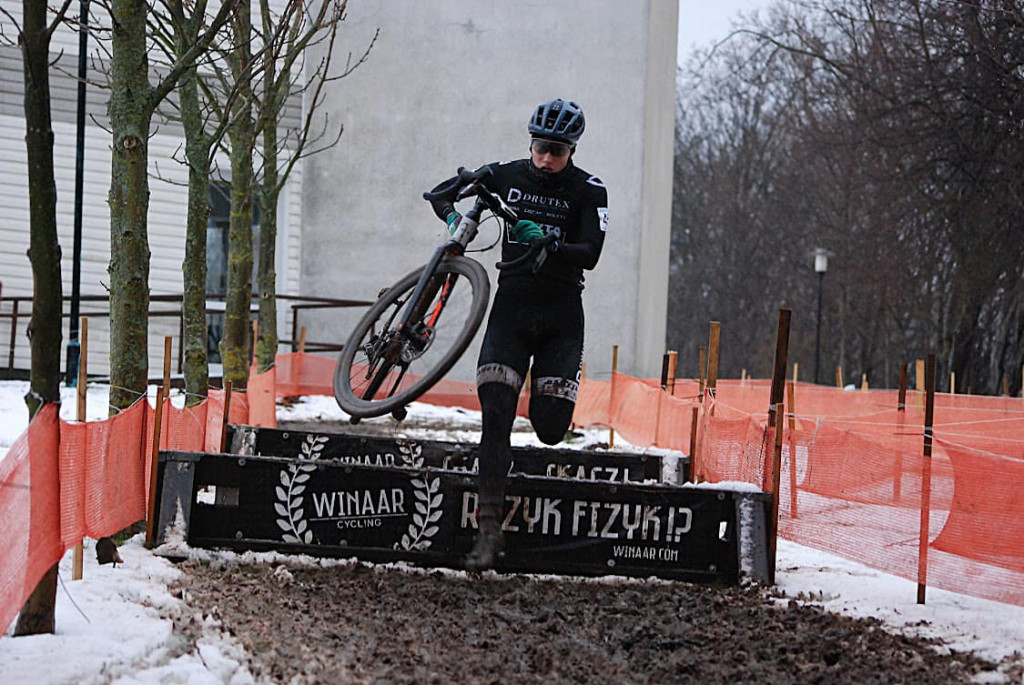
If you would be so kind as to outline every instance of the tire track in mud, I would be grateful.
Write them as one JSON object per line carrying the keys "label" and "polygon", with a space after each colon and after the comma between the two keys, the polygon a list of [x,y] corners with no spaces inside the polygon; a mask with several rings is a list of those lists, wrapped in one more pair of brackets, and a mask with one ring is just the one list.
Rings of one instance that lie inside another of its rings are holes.
{"label": "tire track in mud", "polygon": [[891,634],[876,620],[855,620],[792,601],[774,600],[765,589],[746,587],[716,588],[677,582],[483,575],[376,567],[358,563],[310,568],[190,560],[182,564],[181,590],[194,611],[217,618],[251,654],[250,670],[259,681],[281,683],[534,683],[543,685],[629,683],[741,683],[762,684],[968,683],[974,674],[996,668],[968,654],[942,653],[930,641]]}

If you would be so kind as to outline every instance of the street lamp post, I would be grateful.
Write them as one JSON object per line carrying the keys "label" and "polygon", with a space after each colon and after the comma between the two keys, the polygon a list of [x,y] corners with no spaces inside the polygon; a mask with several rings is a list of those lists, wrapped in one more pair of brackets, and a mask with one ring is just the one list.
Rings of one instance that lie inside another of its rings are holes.
{"label": "street lamp post", "polygon": [[80,360],[79,321],[82,244],[84,158],[84,149],[86,105],[87,51],[89,0],[80,0],[79,50],[76,130],[76,161],[72,266],[72,290],[69,323],[69,340],[67,345],[66,370],[66,387],[74,387],[77,383]]}
{"label": "street lamp post", "polygon": [[815,271],[818,275],[818,291],[815,353],[814,380],[815,384],[819,384],[820,356],[821,322],[822,318],[823,281],[828,265],[828,251],[822,248],[816,248],[814,252],[814,267]]}

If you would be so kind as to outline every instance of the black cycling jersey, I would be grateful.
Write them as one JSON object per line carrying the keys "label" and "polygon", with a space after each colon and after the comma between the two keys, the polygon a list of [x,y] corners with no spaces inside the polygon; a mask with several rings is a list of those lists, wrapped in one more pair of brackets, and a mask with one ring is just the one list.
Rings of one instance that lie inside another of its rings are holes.
{"label": "black cycling jersey", "polygon": [[[516,269],[503,270],[498,277],[498,283],[527,280],[540,287],[558,284],[570,285],[582,291],[584,281],[583,270],[593,269],[599,259],[608,222],[606,188],[600,179],[575,166],[570,159],[566,168],[555,174],[544,173],[535,168],[529,158],[510,162],[489,164],[493,174],[486,183],[488,188],[501,196],[520,218],[533,221],[547,234],[555,234],[556,240],[549,249],[550,253],[537,275],[532,274],[532,261]],[[504,232],[502,243],[502,261],[511,261],[526,252],[528,246],[517,242],[510,226]],[[447,199],[431,202],[438,217],[444,221],[455,208]],[[437,190],[451,183],[454,178],[437,185]]]}

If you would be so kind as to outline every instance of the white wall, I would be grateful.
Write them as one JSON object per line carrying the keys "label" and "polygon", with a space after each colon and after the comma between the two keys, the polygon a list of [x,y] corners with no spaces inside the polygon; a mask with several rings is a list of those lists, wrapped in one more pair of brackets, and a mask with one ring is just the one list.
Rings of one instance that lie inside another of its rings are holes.
{"label": "white wall", "polygon": [[[608,184],[610,223],[601,262],[588,276],[584,297],[587,319],[586,359],[591,377],[610,371],[612,344],[620,345],[620,370],[635,374],[658,375],[665,337],[672,164],[677,5],[674,0],[567,0],[548,2],[390,0],[385,3],[351,3],[340,39],[340,54],[361,54],[378,26],[381,34],[366,63],[330,89],[326,106],[333,119],[343,121],[346,129],[339,146],[305,163],[302,282],[306,294],[372,299],[379,289],[426,260],[441,235],[441,226],[420,194],[462,165],[469,167],[527,155],[526,123],[537,103],[555,97],[573,99],[583,107],[589,124],[574,159],[577,165],[601,177]],[[343,339],[354,317],[338,314],[314,329],[316,337]],[[473,346],[455,376],[471,379],[477,348]],[[485,229],[477,244],[488,244],[494,229]],[[480,259],[490,266],[498,256],[496,249]]]}

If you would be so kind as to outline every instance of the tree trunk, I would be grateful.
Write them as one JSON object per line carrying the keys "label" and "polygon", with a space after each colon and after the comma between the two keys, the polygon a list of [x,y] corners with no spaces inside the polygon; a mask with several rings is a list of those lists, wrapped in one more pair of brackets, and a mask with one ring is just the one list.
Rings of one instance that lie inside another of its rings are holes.
{"label": "tree trunk", "polygon": [[253,248],[252,231],[252,195],[253,191],[252,152],[254,123],[252,117],[252,101],[248,75],[251,70],[251,19],[249,3],[240,3],[235,9],[233,19],[233,49],[228,58],[235,83],[240,85],[232,110],[233,123],[229,130],[231,166],[231,207],[228,244],[227,285],[224,332],[220,345],[224,379],[232,381],[234,389],[247,388],[249,369],[249,316],[252,291]]}
{"label": "tree trunk", "polygon": [[110,402],[112,414],[129,406],[146,392],[148,377],[148,319],[149,291],[148,284],[150,253],[147,232],[147,219],[149,195],[147,170],[149,130],[152,111],[149,101],[148,58],[146,47],[146,19],[148,10],[146,0],[112,0],[112,28],[111,89],[108,111],[113,134],[111,184],[108,202],[111,216],[110,299]]}
{"label": "tree trunk", "polygon": [[[196,69],[192,67],[184,72],[179,87],[179,96],[182,122],[186,139],[185,153],[189,169],[188,202],[186,229],[186,246],[183,267],[184,284],[183,307],[184,331],[183,352],[183,370],[186,393],[186,405],[192,406],[202,401],[207,395],[209,383],[206,324],[206,290],[207,268],[206,238],[209,209],[210,142],[204,131],[199,100]],[[189,48],[184,36],[179,36],[176,46],[179,56]]]}
{"label": "tree trunk", "polygon": [[[31,0],[23,0],[24,31],[21,37],[23,54],[24,102],[29,183],[30,225],[30,258],[33,274],[34,294],[29,336],[31,343],[31,390],[26,399],[32,419],[46,402],[59,402],[60,369],[62,340],[62,309],[61,256],[56,223],[56,193],[53,162],[53,135],[51,122],[48,74],[49,64],[49,41],[46,4]],[[54,632],[57,565],[53,565],[46,573],[21,610],[14,634],[19,636]]]}
{"label": "tree trunk", "polygon": [[276,308],[276,272],[275,268],[277,223],[277,206],[280,193],[278,168],[277,127],[280,95],[276,81],[274,52],[269,50],[265,53],[263,81],[266,85],[262,107],[261,125],[264,152],[263,173],[260,196],[261,202],[261,221],[259,241],[258,285],[259,303],[259,338],[256,351],[259,373],[265,372],[274,365],[278,344]]}

